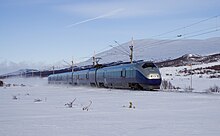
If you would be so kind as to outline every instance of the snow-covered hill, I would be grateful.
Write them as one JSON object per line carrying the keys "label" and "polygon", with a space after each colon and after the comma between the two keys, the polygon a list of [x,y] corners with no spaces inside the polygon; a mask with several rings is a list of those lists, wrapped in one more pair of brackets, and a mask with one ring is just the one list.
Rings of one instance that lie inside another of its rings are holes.
{"label": "snow-covered hill", "polygon": [[220,73],[220,61],[216,61],[218,62],[207,63],[189,66],[171,67],[166,67],[160,68],[160,71],[162,75],[163,80],[165,80],[171,82],[172,85],[180,89],[174,90],[170,89],[173,91],[190,91],[187,89],[192,88],[193,88],[192,92],[205,92],[210,91],[209,88],[211,87],[218,86],[219,88],[220,80],[219,81]]}
{"label": "snow-covered hill", "polygon": [[[168,60],[174,59],[181,56],[185,54],[195,54],[202,55],[215,54],[220,53],[220,37],[216,37],[218,38],[213,38],[202,40],[189,39],[175,40],[156,40],[150,39],[134,40],[134,60],[149,60],[159,62],[170,59]],[[130,41],[118,46],[113,47],[109,50],[96,54],[96,57],[100,57],[102,59],[98,62],[100,63],[107,63],[121,61],[129,61],[129,46],[131,45],[131,41]],[[23,68],[21,64],[17,65],[15,63],[11,63],[3,62],[5,63],[0,63],[1,64],[0,71],[0,75],[11,72],[12,71],[16,71],[21,68],[25,69],[26,68],[30,68],[30,65],[27,64],[23,65]],[[89,60],[76,64],[78,66],[92,65],[93,61],[91,57]],[[57,64],[63,63],[59,61],[59,63]],[[21,74],[20,70],[18,74]],[[32,63],[31,65],[34,66]],[[35,68],[37,67],[32,67]]]}
{"label": "snow-covered hill", "polygon": [[[134,60],[146,60],[159,61],[163,60],[176,58],[185,54],[193,54],[206,55],[210,54],[219,53],[220,51],[220,37],[216,37],[218,38],[213,38],[201,40],[190,39],[172,40],[156,40],[150,39],[134,40]],[[129,46],[131,45],[131,41],[125,43],[120,46],[116,46],[113,48],[109,50],[100,53],[95,56],[97,57],[101,57],[101,59],[99,63],[104,63],[120,61],[129,61]],[[80,65],[87,65],[92,64],[92,58],[88,60],[79,64]]]}
{"label": "snow-covered hill", "polygon": [[19,69],[21,70],[17,70],[17,71],[6,74],[0,75],[3,76],[15,76],[22,75],[20,76],[25,75],[25,73],[29,73],[40,72],[38,70],[34,69]]}
{"label": "snow-covered hill", "polygon": [[169,59],[164,61],[156,62],[157,66],[162,67],[173,67],[192,65],[197,65],[207,63],[217,62],[220,61],[220,53],[216,53],[218,54],[213,54],[205,56],[190,54],[186,54],[180,57],[173,59]]}

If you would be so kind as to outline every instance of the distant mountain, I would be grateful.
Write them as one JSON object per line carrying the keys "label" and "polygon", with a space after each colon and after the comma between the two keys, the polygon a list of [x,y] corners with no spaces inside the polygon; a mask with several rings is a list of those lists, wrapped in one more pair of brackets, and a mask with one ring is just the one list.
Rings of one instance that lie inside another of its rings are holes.
{"label": "distant mountain", "polygon": [[206,56],[197,55],[191,54],[187,54],[182,56],[175,59],[167,60],[159,62],[156,62],[157,66],[162,67],[171,67],[176,66],[174,67],[182,66],[191,65],[191,64],[193,65],[197,65],[207,63],[216,62],[220,62],[220,53],[216,53],[218,54],[214,54]]}
{"label": "distant mountain", "polygon": [[[215,37],[217,38],[211,38],[203,40],[196,39],[192,39],[170,40],[158,40],[150,39],[134,40],[134,60],[149,60],[158,62],[164,60],[176,58],[183,55],[184,54],[193,54],[206,55],[218,53],[220,52],[220,37]],[[108,50],[100,53],[96,55],[96,57],[100,57],[101,59],[99,63],[105,63],[121,61],[129,61],[129,57],[128,55],[130,51],[129,50],[129,46],[131,45],[131,41],[120,45]],[[84,62],[78,64],[82,66],[85,65],[91,65],[92,63],[92,58]]]}
{"label": "distant mountain", "polygon": [[33,69],[23,69],[13,72],[1,75],[0,74],[0,79],[2,79],[10,77],[19,77],[17,76],[22,77],[46,77],[54,73],[55,74],[67,72],[71,72],[73,70],[70,68],[65,68],[61,69],[55,69],[54,71],[52,70],[43,70],[41,71]]}
{"label": "distant mountain", "polygon": [[[187,65],[190,63],[196,64],[205,63],[216,61],[219,61],[220,55],[220,36],[215,38],[211,38],[203,40],[188,39],[174,40],[158,40],[150,39],[134,40],[134,60],[141,60],[152,61],[156,62],[158,66],[162,67],[173,66],[178,66]],[[116,46],[109,50],[96,54],[96,58],[101,58],[99,64],[113,63],[116,64],[119,62],[129,62],[129,46],[131,45],[131,41],[118,46]],[[19,75],[28,77],[32,76],[36,76],[45,77],[51,74],[56,73],[70,72],[72,68],[68,67],[69,68],[58,69],[54,71],[50,70],[41,71],[30,69],[24,69],[14,72],[6,74],[0,76],[0,78],[4,78],[8,76],[19,76]],[[77,64],[77,66],[86,66],[88,67],[75,68],[78,69],[91,67],[93,62],[91,57],[90,59],[84,62]]]}
{"label": "distant mountain", "polygon": [[22,75],[20,76],[25,75],[25,73],[31,73],[38,72],[38,70],[34,69],[20,69],[20,70],[13,72],[1,75],[2,76],[15,76]]}

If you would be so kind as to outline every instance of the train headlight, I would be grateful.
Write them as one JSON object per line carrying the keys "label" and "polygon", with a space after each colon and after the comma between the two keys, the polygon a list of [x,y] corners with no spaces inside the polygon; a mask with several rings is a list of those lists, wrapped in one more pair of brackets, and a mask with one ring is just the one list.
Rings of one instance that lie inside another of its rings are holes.
{"label": "train headlight", "polygon": [[158,74],[150,74],[146,77],[149,79],[160,79],[160,75]]}

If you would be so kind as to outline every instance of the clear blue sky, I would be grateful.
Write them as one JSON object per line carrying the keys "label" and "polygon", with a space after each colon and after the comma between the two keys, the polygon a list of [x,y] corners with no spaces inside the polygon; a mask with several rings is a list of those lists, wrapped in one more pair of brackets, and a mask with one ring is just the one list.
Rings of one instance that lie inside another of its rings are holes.
{"label": "clear blue sky", "polygon": [[[63,59],[69,61],[70,61],[73,56],[76,60],[80,60],[80,58],[92,55],[94,51],[98,51],[106,47],[111,44],[115,44],[114,40],[123,43],[129,41],[132,36],[136,39],[146,39],[158,34],[202,20],[220,14],[220,0],[0,0],[0,63],[6,60],[17,63],[25,61],[26,62],[42,62],[51,64]],[[217,37],[218,35],[211,35]],[[215,19],[220,22],[220,20]]]}

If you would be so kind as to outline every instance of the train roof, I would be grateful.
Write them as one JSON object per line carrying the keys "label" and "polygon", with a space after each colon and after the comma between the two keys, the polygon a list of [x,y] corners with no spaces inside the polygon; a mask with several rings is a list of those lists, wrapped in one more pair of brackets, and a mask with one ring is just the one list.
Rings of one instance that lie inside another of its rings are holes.
{"label": "train roof", "polygon": [[[133,63],[129,62],[121,62],[123,61],[114,62],[103,64],[99,64],[95,66],[91,65],[83,66],[79,67],[75,67],[73,68],[74,72],[82,71],[87,70],[91,70],[95,69],[94,70],[98,68],[106,68],[114,66],[117,66],[122,67],[126,65],[127,66],[140,64],[147,63],[154,63],[151,61],[147,61],[139,60],[137,61],[133,61]],[[64,74],[71,73],[73,72],[64,72],[66,73],[54,74],[55,75],[59,75]],[[50,76],[52,76],[51,74]]]}

